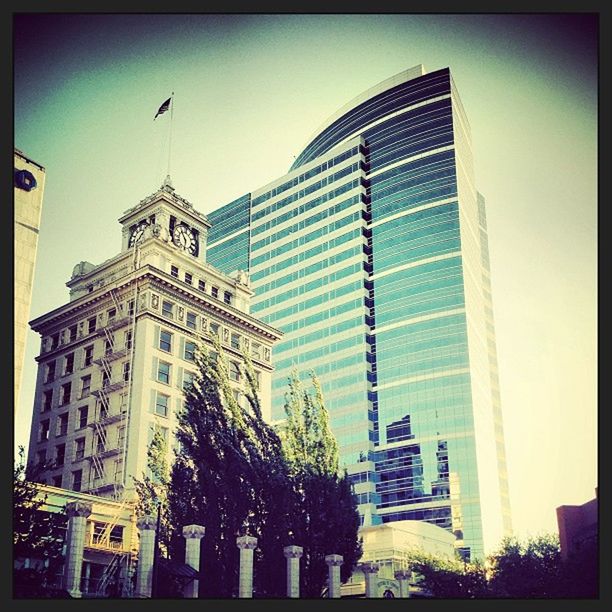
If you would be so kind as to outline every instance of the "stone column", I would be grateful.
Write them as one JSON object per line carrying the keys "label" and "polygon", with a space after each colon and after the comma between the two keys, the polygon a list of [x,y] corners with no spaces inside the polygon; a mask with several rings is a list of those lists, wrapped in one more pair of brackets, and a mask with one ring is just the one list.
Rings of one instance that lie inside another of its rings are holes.
{"label": "stone column", "polygon": [[303,547],[292,545],[284,548],[284,555],[287,559],[287,597],[292,598],[299,598],[299,587],[300,559],[303,554]]}
{"label": "stone column", "polygon": [[365,594],[366,598],[373,598],[377,597],[376,586],[375,582],[378,576],[379,564],[372,562],[367,562],[360,565],[360,568],[364,575],[365,576],[366,592]]}
{"label": "stone column", "polygon": [[343,563],[343,558],[341,555],[334,554],[324,557],[329,569],[328,588],[328,598],[340,598],[340,567]]}
{"label": "stone column", "polygon": [[140,532],[140,539],[136,580],[135,597],[140,598],[150,598],[152,590],[153,567],[156,529],[156,519],[150,515],[144,515],[137,520],[137,527]]}
{"label": "stone column", "polygon": [[87,519],[91,515],[92,509],[92,504],[84,502],[77,501],[66,504],[66,513],[68,517],[68,526],[66,546],[66,555],[64,569],[64,587],[70,594],[74,598],[80,598],[82,595],[80,588]]}
{"label": "stone column", "polygon": [[245,535],[237,538],[236,542],[240,552],[239,583],[239,598],[251,598],[253,585],[253,551],[257,545],[257,538]]}
{"label": "stone column", "polygon": [[[183,527],[182,534],[186,541],[185,558],[185,564],[190,566],[199,572],[200,568],[200,548],[201,540],[205,534],[205,527],[194,524]],[[184,598],[197,598],[199,590],[199,580],[195,579],[186,585],[183,592]]]}
{"label": "stone column", "polygon": [[409,582],[411,578],[412,571],[408,569],[403,569],[395,572],[394,576],[399,583],[400,593],[400,598],[410,598],[409,586]]}

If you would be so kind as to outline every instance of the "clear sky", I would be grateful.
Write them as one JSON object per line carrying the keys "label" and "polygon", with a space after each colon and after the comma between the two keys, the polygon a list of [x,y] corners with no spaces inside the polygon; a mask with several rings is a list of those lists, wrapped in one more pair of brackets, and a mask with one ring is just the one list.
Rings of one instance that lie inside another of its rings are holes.
{"label": "clear sky", "polygon": [[[471,124],[477,185],[487,202],[493,297],[514,532],[520,537],[557,531],[555,507],[592,500],[597,482],[597,190],[597,23],[589,15],[126,15],[16,15],[14,23],[14,145],[47,170],[31,312],[31,319],[69,301],[66,283],[78,261],[100,263],[120,252],[121,235],[118,217],[160,186],[167,172],[169,112],[153,120],[159,105],[175,91],[171,175],[176,191],[206,213],[285,174],[303,146],[324,120],[357,95],[392,75],[422,62],[428,71],[450,67]],[[15,444],[28,444],[40,337],[30,331],[15,430]]]}

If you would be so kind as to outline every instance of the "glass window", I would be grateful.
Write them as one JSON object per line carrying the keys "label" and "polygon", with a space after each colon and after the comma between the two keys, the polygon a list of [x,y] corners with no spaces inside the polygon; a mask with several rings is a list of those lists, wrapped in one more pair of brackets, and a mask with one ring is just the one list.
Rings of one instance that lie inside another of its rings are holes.
{"label": "glass window", "polygon": [[59,345],[59,333],[58,333],[51,335],[51,350],[52,350],[56,349]]}
{"label": "glass window", "polygon": [[158,367],[157,380],[161,382],[166,384],[170,384],[170,372],[171,364],[164,362],[160,361]]}
{"label": "glass window", "polygon": [[253,342],[251,345],[251,352],[253,357],[260,358],[261,356],[261,345],[258,343]]}
{"label": "glass window", "polygon": [[240,335],[238,334],[232,333],[231,336],[231,347],[235,349],[239,349],[240,347]]}
{"label": "glass window", "polygon": [[85,353],[84,354],[84,367],[90,366],[92,364],[93,356],[93,351],[94,347],[95,346],[91,345],[89,346],[84,349]]}
{"label": "glass window", "polygon": [[71,390],[71,383],[69,382],[63,385],[62,384],[61,390],[60,405],[64,405],[69,403],[70,402]]}
{"label": "glass window", "polygon": [[178,267],[177,267],[173,265],[171,267],[171,276],[172,276],[178,279],[179,273]]}
{"label": "glass window", "polygon": [[158,393],[156,399],[155,414],[166,417],[168,416],[168,404],[169,396]]}
{"label": "glass window", "polygon": [[162,305],[162,315],[168,318],[173,318],[173,310],[174,304],[168,301],[163,300]]}
{"label": "glass window", "polygon": [[53,391],[51,388],[50,390],[46,391],[43,392],[43,402],[42,411],[45,412],[51,410],[52,403]]}
{"label": "glass window", "polygon": [[224,294],[224,302],[229,305],[232,303],[232,294],[229,292],[225,291]]}
{"label": "glass window", "polygon": [[113,352],[114,344],[114,335],[111,335],[109,339],[105,340],[105,355],[109,355]]}
{"label": "glass window", "polygon": [[196,347],[195,343],[191,342],[185,342],[185,344],[184,359],[190,361],[195,361],[195,353]]}
{"label": "glass window", "polygon": [[186,319],[186,326],[194,330],[196,329],[196,314],[192,312],[187,312]]}
{"label": "glass window", "polygon": [[56,428],[56,436],[63,436],[67,434],[68,426],[68,412],[61,414],[58,418]]}
{"label": "glass window", "polygon": [[128,361],[123,364],[123,381],[125,382],[129,382],[130,376],[130,362]]}
{"label": "glass window", "polygon": [[92,333],[95,332],[96,328],[96,317],[91,317],[93,318],[88,319],[88,333]]}
{"label": "glass window", "polygon": [[211,289],[211,293],[212,297],[217,298],[218,298],[218,288],[214,286],[212,286]]}
{"label": "glass window", "polygon": [[48,362],[46,366],[46,372],[45,381],[46,383],[51,382],[54,380],[55,376],[55,360]]}
{"label": "glass window", "polygon": [[60,475],[53,476],[52,479],[52,484],[53,486],[58,488],[62,488],[62,474],[58,474]]}
{"label": "glass window", "polygon": [[205,292],[206,286],[206,285],[205,281],[200,279],[199,281],[198,279],[198,289],[203,292]]}
{"label": "glass window", "polygon": [[60,444],[56,446],[55,463],[56,467],[60,467],[64,465],[65,459],[65,444]]}
{"label": "glass window", "polygon": [[77,470],[72,472],[72,490],[77,491],[81,491],[82,481],[82,470]]}
{"label": "glass window", "polygon": [[184,391],[188,391],[191,387],[193,383],[194,377],[194,373],[188,371],[184,371],[183,378],[182,387]]}
{"label": "glass window", "polygon": [[210,322],[210,330],[211,334],[218,336],[219,336],[219,330],[220,326],[218,323]]}
{"label": "glass window", "polygon": [[81,398],[85,398],[85,397],[89,396],[90,392],[91,382],[91,375],[90,375],[83,377],[81,380],[82,385],[81,392]]}
{"label": "glass window", "polygon": [[39,434],[38,441],[41,442],[48,440],[49,434],[50,425],[50,421],[47,419],[40,422],[39,429]]}
{"label": "glass window", "polygon": [[116,308],[112,308],[108,310],[107,315],[107,319],[109,323],[113,322],[116,316]]}
{"label": "glass window", "polygon": [[69,341],[72,342],[76,340],[77,336],[77,325],[74,325],[69,327]]}
{"label": "glass window", "polygon": [[46,462],[46,449],[43,449],[36,452],[36,465],[43,467]]}
{"label": "glass window", "polygon": [[172,333],[165,331],[161,331],[160,336],[160,343],[159,348],[167,352],[171,352],[172,348]]}
{"label": "glass window", "polygon": [[83,437],[75,440],[75,460],[81,460],[84,458],[85,448],[85,441],[87,440]]}
{"label": "glass window", "polygon": [[125,441],[125,433],[126,429],[125,426],[123,426],[118,428],[117,433],[117,448],[122,449],[124,445]]}
{"label": "glass window", "polygon": [[77,429],[83,428],[87,426],[88,418],[88,406],[83,406],[78,409],[78,414]]}
{"label": "glass window", "polygon": [[133,316],[135,309],[135,301],[132,299],[128,301],[128,314],[131,316]]}
{"label": "glass window", "polygon": [[74,353],[70,353],[65,356],[64,371],[64,375],[70,374],[73,372],[74,368]]}
{"label": "glass window", "polygon": [[229,374],[230,380],[237,381],[241,380],[240,379],[240,372],[239,365],[238,363],[234,361],[230,361],[229,364],[230,368],[229,369]]}
{"label": "glass window", "polygon": [[124,335],[125,341],[125,347],[128,351],[132,348],[132,344],[133,334],[132,330],[129,330],[125,332],[125,337]]}
{"label": "glass window", "polygon": [[191,285],[193,279],[192,274],[186,272],[184,276],[185,282],[186,283]]}

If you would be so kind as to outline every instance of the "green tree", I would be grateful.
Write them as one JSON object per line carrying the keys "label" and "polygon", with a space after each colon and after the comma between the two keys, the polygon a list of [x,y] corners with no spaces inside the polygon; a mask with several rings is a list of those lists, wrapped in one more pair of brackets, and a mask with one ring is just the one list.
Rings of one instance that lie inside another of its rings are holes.
{"label": "green tree", "polygon": [[294,493],[294,507],[292,513],[292,538],[294,543],[304,548],[301,566],[301,596],[306,597],[320,597],[328,575],[325,555],[338,553],[345,558],[341,569],[341,581],[347,581],[362,553],[361,542],[357,536],[360,523],[354,495],[346,472],[339,476],[338,448],[336,440],[329,426],[329,416],[324,404],[321,388],[315,373],[311,372],[314,395],[302,386],[297,370],[293,369],[289,378],[289,388],[286,394],[285,409],[287,419],[282,435],[284,456],[288,466]]}
{"label": "green tree", "polygon": [[29,559],[30,567],[14,570],[14,597],[45,597],[63,563],[62,551],[67,517],[61,513],[48,512],[43,510],[47,497],[39,495],[39,486],[35,483],[39,470],[31,467],[26,467],[24,457],[24,447],[19,447],[19,460],[14,466],[13,501],[13,556],[16,561]]}
{"label": "green tree", "polygon": [[505,538],[502,542],[500,549],[489,557],[490,567],[490,584],[492,591],[496,597],[526,598],[553,598],[566,596],[567,585],[563,579],[563,573],[558,536],[550,534],[544,534],[529,539],[523,543],[514,537]]}
{"label": "green tree", "polygon": [[206,532],[202,547],[202,566],[206,568],[206,580],[200,581],[200,595],[206,597],[229,597],[237,594],[239,553],[235,537],[245,533],[257,537],[255,587],[257,596],[283,596],[285,587],[284,577],[277,571],[284,561],[282,547],[288,539],[288,520],[290,488],[286,468],[282,456],[280,439],[272,427],[263,421],[252,367],[247,356],[241,371],[246,384],[247,409],[239,405],[230,382],[225,358],[217,340],[213,336],[214,352],[210,354],[196,351],[197,373],[191,386],[186,392],[186,409],[180,413],[177,433],[180,449],[172,468],[170,491],[168,498],[171,523],[177,527],[171,546],[174,555],[184,554],[184,544],[180,541],[179,526],[194,523],[205,526]]}

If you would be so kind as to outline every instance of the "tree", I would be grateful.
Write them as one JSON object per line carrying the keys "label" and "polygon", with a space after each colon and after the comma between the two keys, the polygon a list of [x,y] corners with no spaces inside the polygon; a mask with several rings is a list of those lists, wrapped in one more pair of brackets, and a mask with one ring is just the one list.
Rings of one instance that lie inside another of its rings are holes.
{"label": "tree", "polygon": [[35,483],[39,470],[30,466],[26,467],[24,458],[25,452],[22,445],[19,449],[19,460],[14,466],[13,503],[13,555],[15,560],[29,560],[29,568],[15,569],[14,574],[14,597],[45,597],[53,584],[56,576],[63,563],[62,549],[64,541],[66,518],[64,514],[49,512],[41,510],[47,498],[39,496],[39,488]]}
{"label": "tree", "polygon": [[324,403],[320,385],[315,373],[310,374],[315,396],[302,387],[297,371],[293,369],[289,378],[289,389],[286,394],[285,409],[287,420],[282,436],[284,456],[293,485],[295,505],[292,514],[292,530],[293,542],[304,547],[301,574],[301,595],[305,597],[320,597],[328,575],[325,556],[329,554],[340,554],[345,558],[341,570],[341,581],[347,581],[362,553],[361,543],[357,535],[360,523],[352,488],[346,472],[339,476],[338,449],[336,440],[329,426],[329,418]]}
{"label": "tree", "polygon": [[247,355],[241,372],[246,384],[247,408],[240,405],[230,384],[225,357],[217,340],[212,336],[214,351],[211,355],[198,350],[195,357],[198,371],[191,386],[186,392],[186,408],[180,415],[177,433],[180,449],[172,468],[168,498],[171,522],[176,527],[171,544],[172,554],[180,555],[184,548],[177,527],[192,523],[204,525],[207,531],[202,546],[202,564],[206,569],[206,580],[200,581],[200,595],[206,597],[229,597],[237,593],[239,552],[236,546],[236,536],[247,533],[258,538],[256,554],[256,587],[258,596],[283,596],[285,588],[285,579],[276,569],[284,562],[282,547],[288,540],[288,521],[291,489],[281,451],[280,439],[272,427],[263,421],[251,365]]}
{"label": "tree", "polygon": [[490,556],[489,560],[491,568],[490,586],[495,596],[500,597],[527,598],[553,598],[566,596],[567,585],[563,579],[563,574],[558,535],[545,534],[528,539],[526,543],[522,543],[515,537],[505,538],[502,542],[500,549]]}

